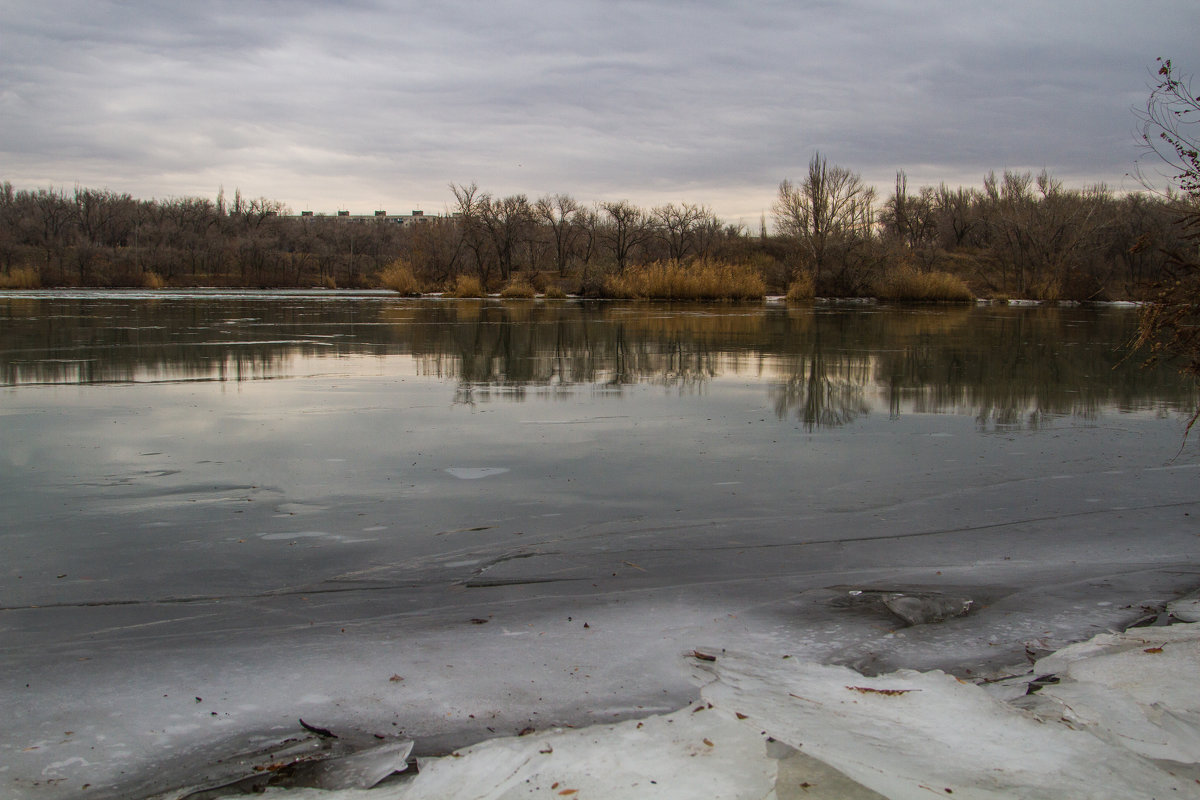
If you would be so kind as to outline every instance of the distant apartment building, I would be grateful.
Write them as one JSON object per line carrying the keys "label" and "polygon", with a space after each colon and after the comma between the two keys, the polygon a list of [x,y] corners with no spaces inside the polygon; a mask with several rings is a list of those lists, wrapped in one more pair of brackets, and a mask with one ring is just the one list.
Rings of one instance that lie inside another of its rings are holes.
{"label": "distant apartment building", "polygon": [[301,211],[299,218],[331,218],[359,222],[385,222],[400,225],[427,223],[432,220],[441,219],[436,215],[427,215],[423,210],[413,210],[408,214],[389,214],[384,210],[377,210],[372,214],[352,214],[348,211],[339,210],[334,218],[324,214],[316,214],[311,211]]}

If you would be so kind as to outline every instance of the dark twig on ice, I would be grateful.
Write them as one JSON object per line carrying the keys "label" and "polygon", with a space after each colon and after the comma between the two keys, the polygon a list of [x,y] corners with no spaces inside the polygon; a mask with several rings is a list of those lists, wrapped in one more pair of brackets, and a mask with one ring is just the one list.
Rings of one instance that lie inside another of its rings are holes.
{"label": "dark twig on ice", "polygon": [[306,723],[303,719],[299,719],[299,724],[306,730],[319,736],[327,738],[339,738],[333,733],[327,729],[314,726]]}

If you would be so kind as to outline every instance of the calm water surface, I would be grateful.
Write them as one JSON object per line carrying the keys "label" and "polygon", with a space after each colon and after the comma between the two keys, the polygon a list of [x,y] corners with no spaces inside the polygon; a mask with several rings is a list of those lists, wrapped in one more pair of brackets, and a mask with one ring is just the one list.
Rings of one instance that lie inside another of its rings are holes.
{"label": "calm water surface", "polygon": [[[0,506],[7,520],[5,606],[237,592],[295,582],[353,568],[398,545],[438,549],[427,535],[515,520],[531,534],[673,515],[710,519],[769,509],[781,516],[798,513],[796,489],[874,502],[913,490],[908,482],[883,483],[887,471],[936,453],[939,480],[947,463],[970,457],[988,435],[1092,429],[1076,446],[1091,458],[1104,455],[1098,431],[1124,422],[1158,420],[1168,439],[1178,436],[1181,413],[1196,402],[1195,388],[1167,369],[1145,370],[1122,350],[1132,335],[1137,315],[1128,309],[819,307],[814,309],[564,302],[410,301],[387,296],[189,294],[107,295],[0,297],[0,383],[4,387]],[[303,544],[315,557],[277,561],[279,544]],[[255,546],[236,554],[212,552],[224,540]]]}

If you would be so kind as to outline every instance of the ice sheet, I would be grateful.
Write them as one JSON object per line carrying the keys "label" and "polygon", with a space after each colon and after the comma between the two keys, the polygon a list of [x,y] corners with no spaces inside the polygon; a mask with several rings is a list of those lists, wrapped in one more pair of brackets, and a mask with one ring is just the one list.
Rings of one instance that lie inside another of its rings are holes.
{"label": "ice sheet", "polygon": [[[1200,623],[1153,629],[1155,634],[1103,635],[1040,660],[1022,680],[1027,688],[1053,668],[1060,682],[1040,689],[1073,713],[1080,698],[1099,699],[1094,720],[1048,712],[1053,703],[1027,710],[1028,704],[1000,701],[979,686],[940,672],[901,671],[869,678],[844,667],[821,665],[773,653],[703,655],[695,660],[697,680],[704,683],[701,701],[672,713],[617,724],[494,739],[441,758],[423,760],[414,779],[370,793],[377,800],[412,800],[447,797],[498,800],[521,797],[640,798],[875,798],[922,800],[932,795],[971,799],[1115,800],[1133,797],[1200,797],[1196,776],[1200,753],[1191,747],[1200,733],[1194,686],[1196,660],[1200,657]],[[285,792],[286,800],[351,800],[359,794]],[[1146,748],[1149,738],[1174,749]]]}

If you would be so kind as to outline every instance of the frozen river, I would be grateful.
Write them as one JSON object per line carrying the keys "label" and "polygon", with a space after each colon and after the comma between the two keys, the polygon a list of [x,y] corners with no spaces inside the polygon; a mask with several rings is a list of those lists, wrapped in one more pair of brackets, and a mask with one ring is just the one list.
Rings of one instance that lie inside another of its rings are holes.
{"label": "frozen river", "polygon": [[[503,733],[669,712],[698,695],[683,655],[693,650],[774,653],[877,672],[911,666],[978,678],[1143,617],[1200,583],[1200,448],[1181,439],[1197,392],[1168,369],[1144,370],[1122,351],[1137,321],[1131,309],[960,308],[655,306],[606,303],[401,300],[383,293],[0,293],[0,690],[6,714],[0,737],[0,796],[17,798],[138,797],[218,778],[231,754],[299,733],[298,720],[376,740],[411,736],[419,753],[435,753]],[[877,600],[892,592],[931,592],[972,601],[967,615],[909,629]]]}

